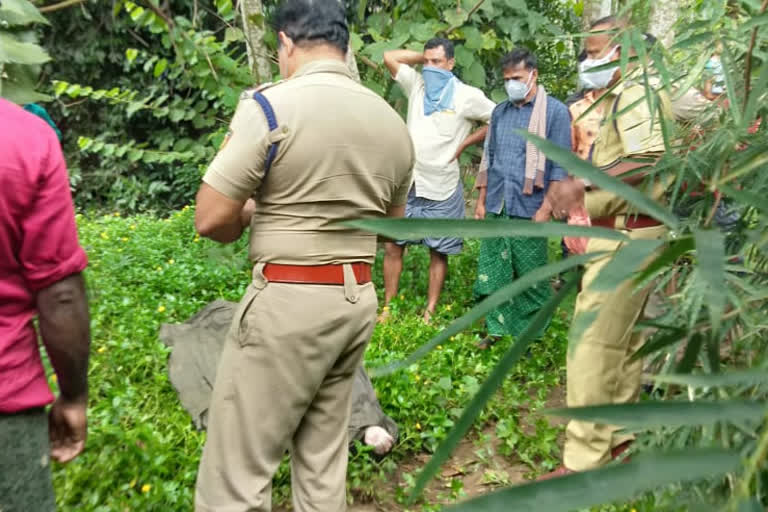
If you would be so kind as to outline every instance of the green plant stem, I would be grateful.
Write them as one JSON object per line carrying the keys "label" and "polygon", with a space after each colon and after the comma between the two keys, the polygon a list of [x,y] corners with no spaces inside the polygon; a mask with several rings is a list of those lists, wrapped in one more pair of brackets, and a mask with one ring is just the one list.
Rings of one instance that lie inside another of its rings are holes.
{"label": "green plant stem", "polygon": [[768,414],[764,422],[764,429],[755,452],[747,464],[746,470],[741,480],[737,493],[729,500],[728,512],[737,512],[742,499],[747,499],[750,494],[751,484],[758,470],[761,466],[768,456]]}
{"label": "green plant stem", "polygon": [[[752,58],[756,43],[758,30],[758,26],[755,26],[752,32],[749,48],[746,56],[745,73],[745,85],[744,108],[745,110],[747,105],[750,93],[751,80],[752,64]],[[764,13],[768,7],[768,0],[763,0],[760,10],[760,14]]]}
{"label": "green plant stem", "polygon": [[37,10],[42,13],[46,13],[55,11],[79,4],[84,2],[86,0],[67,0],[51,5],[41,7]]}

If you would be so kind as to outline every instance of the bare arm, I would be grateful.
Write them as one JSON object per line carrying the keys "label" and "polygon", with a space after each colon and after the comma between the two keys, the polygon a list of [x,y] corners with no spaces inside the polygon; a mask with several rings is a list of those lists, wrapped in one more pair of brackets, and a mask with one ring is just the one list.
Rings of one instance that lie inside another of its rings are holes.
{"label": "bare arm", "polygon": [[454,155],[454,159],[458,159],[466,148],[470,146],[482,143],[485,139],[488,132],[489,126],[486,124],[471,134],[462,142],[457,150],[456,154]]}
{"label": "bare arm", "polygon": [[58,378],[60,395],[49,411],[49,435],[51,446],[51,457],[62,463],[70,462],[84,450],[87,433],[87,412],[88,390],[87,376],[90,344],[89,315],[83,276],[77,272],[39,291],[36,300],[39,317],[39,328],[47,353]]}
{"label": "bare arm", "polygon": [[87,376],[90,342],[89,314],[83,275],[78,273],[67,277],[38,292],[37,299],[40,332],[52,365],[57,375],[61,396],[67,400],[85,403],[88,395]]}
{"label": "bare arm", "polygon": [[484,185],[476,187],[479,192],[474,214],[474,218],[477,220],[481,220],[485,218],[486,212],[486,208],[487,186]]}
{"label": "bare arm", "polygon": [[230,243],[239,239],[243,232],[247,214],[243,211],[247,201],[240,201],[229,198],[206,183],[203,183],[198,192],[196,199],[195,228],[200,235],[222,243]]}
{"label": "bare arm", "polygon": [[387,212],[387,216],[393,218],[400,218],[404,217],[406,205],[390,205]]}
{"label": "bare arm", "polygon": [[423,54],[412,50],[398,49],[400,50],[392,50],[385,52],[383,56],[385,65],[389,70],[393,78],[396,77],[401,64],[412,65],[422,64],[424,61]]}

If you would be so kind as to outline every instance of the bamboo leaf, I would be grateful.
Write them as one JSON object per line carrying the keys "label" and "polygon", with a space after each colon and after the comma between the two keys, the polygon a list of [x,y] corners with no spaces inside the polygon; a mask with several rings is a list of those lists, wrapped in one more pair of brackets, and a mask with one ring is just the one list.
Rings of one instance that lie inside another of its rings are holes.
{"label": "bamboo leaf", "polygon": [[725,287],[725,236],[718,230],[695,230],[694,234],[696,242],[696,252],[701,279],[706,283],[705,299],[710,312],[710,319],[713,331],[717,331],[719,329],[726,302]]}
{"label": "bamboo leaf", "polygon": [[736,371],[714,375],[710,374],[702,374],[698,375],[686,374],[670,374],[653,376],[654,380],[661,383],[675,384],[694,387],[717,387],[740,386],[747,386],[760,385],[768,383],[768,369],[764,368],[757,368],[741,371]]}
{"label": "bamboo leaf", "polygon": [[698,480],[724,474],[735,470],[741,465],[740,453],[717,449],[701,449],[676,452],[642,454],[634,457],[630,462],[616,466],[610,466],[591,471],[575,473],[564,477],[504,489],[447,509],[452,512],[494,512],[527,511],[565,512],[628,499],[638,494],[674,482]]}
{"label": "bamboo leaf", "polygon": [[508,237],[558,237],[566,236],[598,238],[616,240],[628,240],[627,236],[616,230],[597,227],[573,226],[561,223],[536,223],[528,220],[510,219],[488,219],[479,221],[471,219],[367,219],[344,222],[348,226],[380,234],[393,239],[408,240],[417,240],[428,236],[435,237],[448,236],[474,239]]}
{"label": "bamboo leaf", "polygon": [[464,315],[451,323],[441,332],[418,348],[406,359],[370,369],[369,373],[372,378],[387,375],[409,366],[417,362],[438,345],[465,329],[481,318],[489,311],[510,300],[532,286],[555,275],[584,264],[597,256],[604,254],[600,252],[574,256],[538,268],[526,274],[493,294],[481,302]]}
{"label": "bamboo leaf", "polygon": [[648,197],[639,190],[632,187],[596,168],[591,164],[581,159],[570,151],[542,138],[523,130],[518,130],[517,133],[533,143],[542,150],[549,159],[557,163],[571,173],[579,177],[587,179],[598,187],[613,193],[623,198],[641,211],[653,217],[674,229],[678,226],[679,222],[675,215],[670,212],[665,208]]}
{"label": "bamboo leaf", "polygon": [[669,333],[662,336],[655,336],[646,342],[631,358],[631,360],[641,359],[671,345],[679,342],[685,338],[685,331],[682,329],[674,329]]}
{"label": "bamboo leaf", "polygon": [[667,267],[673,263],[684,254],[695,249],[695,245],[693,237],[686,237],[674,241],[653,261],[641,272],[637,279],[637,282],[644,282],[648,279]]}
{"label": "bamboo leaf", "polygon": [[695,334],[688,340],[683,357],[676,367],[676,373],[690,373],[698,359],[699,353],[702,347],[703,339],[702,334]]}
{"label": "bamboo leaf", "polygon": [[621,247],[613,256],[610,261],[601,270],[599,274],[589,286],[590,289],[598,292],[612,290],[628,279],[638,268],[663,242],[662,240],[632,240]]}
{"label": "bamboo leaf", "polygon": [[629,404],[616,404],[571,408],[563,408],[544,411],[544,414],[578,420],[617,425],[633,429],[641,429],[661,427],[690,426],[710,425],[722,421],[736,422],[743,421],[758,421],[766,415],[766,405],[755,401],[733,400],[729,401],[707,402],[703,401],[689,402],[674,401],[656,402],[651,401]]}
{"label": "bamboo leaf", "polygon": [[547,323],[549,319],[563,299],[568,296],[575,287],[579,280],[579,276],[568,280],[565,286],[538,312],[529,325],[504,356],[481,386],[465,409],[457,422],[420,474],[410,497],[412,501],[420,496],[423,490],[439,469],[443,462],[449,458],[455,448],[472,425],[484,406],[499,388],[510,371],[524,353],[537,334]]}
{"label": "bamboo leaf", "polygon": [[723,44],[721,57],[722,61],[722,68],[725,81],[726,93],[729,100],[729,107],[728,111],[732,114],[735,124],[741,125],[743,118],[741,108],[741,104],[736,93],[737,90],[743,90],[742,86],[737,88],[737,86],[733,72],[736,66],[727,44]]}

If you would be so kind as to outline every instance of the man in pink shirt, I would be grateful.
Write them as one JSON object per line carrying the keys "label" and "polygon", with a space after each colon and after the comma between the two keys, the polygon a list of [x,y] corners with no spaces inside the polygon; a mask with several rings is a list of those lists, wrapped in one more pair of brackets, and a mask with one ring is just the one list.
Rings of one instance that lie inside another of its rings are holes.
{"label": "man in pink shirt", "polygon": [[[86,435],[87,375],[90,338],[88,308],[82,272],[87,264],[86,253],[79,247],[67,172],[56,133],[42,120],[0,97],[0,447],[0,508],[3,512],[55,510],[49,458],[66,463],[83,451]],[[58,378],[59,396],[55,401],[47,382],[33,320],[36,316],[46,352]],[[52,404],[46,414],[45,405]]]}

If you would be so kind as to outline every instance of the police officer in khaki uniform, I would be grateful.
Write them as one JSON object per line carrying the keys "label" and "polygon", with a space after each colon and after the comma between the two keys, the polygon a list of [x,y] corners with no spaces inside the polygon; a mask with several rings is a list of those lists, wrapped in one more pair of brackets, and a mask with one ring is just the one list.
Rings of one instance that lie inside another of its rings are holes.
{"label": "police officer in khaki uniform", "polygon": [[196,491],[196,511],[271,511],[271,480],[286,450],[290,449],[294,510],[332,512],[346,510],[347,429],[351,385],[375,323],[377,300],[370,276],[376,248],[376,236],[340,225],[343,220],[365,217],[403,216],[415,156],[405,123],[385,101],[355,81],[344,63],[349,35],[342,6],[336,1],[286,0],[278,8],[273,21],[279,40],[278,61],[284,82],[244,96],[234,116],[228,140],[209,167],[197,197],[196,228],[203,235],[224,243],[237,240],[247,224],[250,228],[250,259],[254,262],[253,278],[236,312],[218,370],[211,403],[208,435],[200,466]]}
{"label": "police officer in khaki uniform", "polygon": [[[612,290],[597,292],[589,288],[622,244],[616,240],[589,239],[586,252],[606,251],[608,256],[594,260],[586,266],[581,291],[577,298],[574,317],[591,312],[598,315],[577,341],[572,339],[567,361],[567,406],[572,407],[627,403],[637,399],[641,382],[642,360],[632,360],[632,356],[643,344],[643,336],[633,329],[642,312],[649,292],[648,288],[638,291],[630,279]],[[642,186],[645,176],[640,173],[626,174],[648,164],[629,161],[636,158],[657,159],[665,149],[658,113],[652,116],[645,98],[645,86],[622,77],[618,66],[607,70],[604,65],[620,59],[620,47],[615,44],[615,32],[621,25],[612,17],[595,22],[586,41],[587,58],[580,66],[581,79],[608,96],[602,99],[606,116],[593,148],[592,163],[609,174],[621,177],[626,184]],[[653,218],[635,212],[623,199],[606,191],[593,188],[585,192],[583,181],[571,180],[562,184],[554,194],[553,209],[563,217],[572,205],[583,200],[593,225],[619,229],[632,239],[659,239],[666,235],[667,229]],[[632,436],[619,434],[617,426],[573,420],[567,426],[564,456],[564,466],[541,478],[549,478],[575,471],[589,470],[603,465],[620,455],[632,440]],[[671,119],[671,103],[663,92],[658,95],[663,116]],[[650,189],[654,200],[662,200],[666,186],[657,180]]]}

